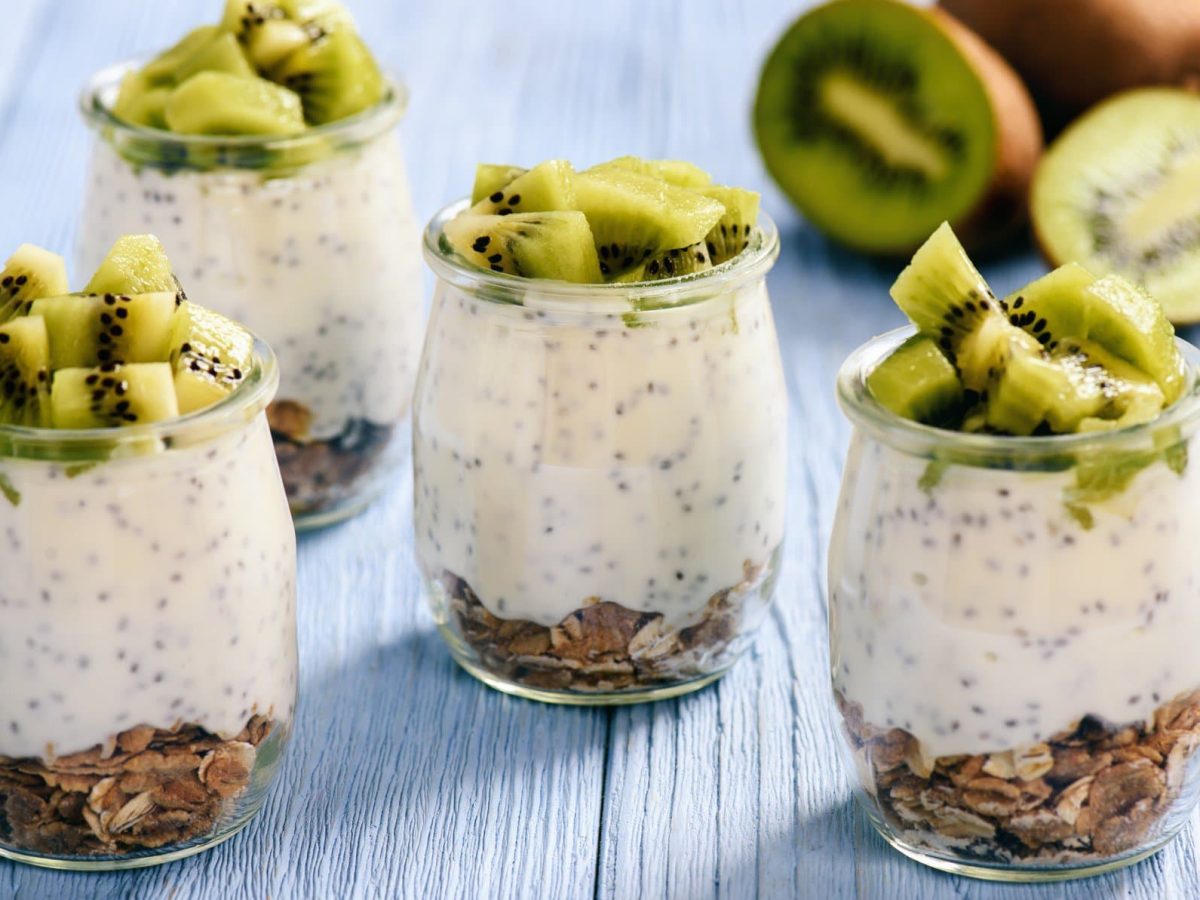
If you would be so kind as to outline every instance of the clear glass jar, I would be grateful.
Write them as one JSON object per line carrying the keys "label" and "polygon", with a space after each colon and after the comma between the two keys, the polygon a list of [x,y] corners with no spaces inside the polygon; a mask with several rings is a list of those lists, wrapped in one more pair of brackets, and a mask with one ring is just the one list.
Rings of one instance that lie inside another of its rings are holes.
{"label": "clear glass jar", "polygon": [[859,799],[877,830],[899,851],[936,868],[993,880],[1052,880],[1092,874],[1130,864],[1158,850],[1181,829],[1197,803],[1200,732],[1200,660],[1193,645],[1200,628],[1200,479],[1200,394],[1195,379],[1200,353],[1180,342],[1193,376],[1189,392],[1152,424],[1104,433],[1023,438],[953,433],[900,419],[876,403],[864,387],[867,373],[911,332],[905,329],[872,340],[849,357],[838,377],[839,400],[854,425],[830,547],[829,586],[831,669],[837,715]]}
{"label": "clear glass jar", "polygon": [[0,857],[61,869],[119,869],[157,864],[200,852],[237,833],[261,807],[290,733],[296,697],[295,538],[264,412],[278,385],[276,362],[267,346],[257,341],[257,363],[243,383],[220,404],[173,421],[119,429],[65,431],[0,426],[0,714]]}
{"label": "clear glass jar", "polygon": [[414,401],[415,547],[437,624],[460,665],[501,691],[551,702],[586,704],[625,703],[686,693],[719,678],[748,646],[766,613],[777,575],[784,529],[787,408],[785,386],[765,278],[779,251],[775,226],[763,216],[754,246],[735,262],[700,275],[647,285],[579,285],[529,280],[477,270],[443,251],[441,226],[464,206],[459,203],[436,216],[426,230],[424,252],[438,279]]}
{"label": "clear glass jar", "polygon": [[420,269],[419,232],[396,128],[405,111],[406,93],[397,83],[378,106],[358,116],[286,138],[186,136],[128,125],[113,117],[110,106],[129,63],[103,70],[87,85],[80,100],[83,116],[96,135],[77,248],[76,272],[92,272],[117,236],[146,231],[158,235],[191,299],[246,323],[274,347],[281,367],[281,391],[268,412],[284,482],[298,528],[317,526],[353,515],[375,497],[403,458],[399,427],[409,408],[422,336],[424,290]]}

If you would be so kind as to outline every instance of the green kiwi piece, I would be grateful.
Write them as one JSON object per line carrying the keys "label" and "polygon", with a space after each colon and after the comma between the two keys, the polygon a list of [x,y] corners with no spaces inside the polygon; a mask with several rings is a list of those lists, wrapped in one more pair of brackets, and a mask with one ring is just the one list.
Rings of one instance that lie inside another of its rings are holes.
{"label": "green kiwi piece", "polygon": [[558,211],[574,209],[575,204],[574,171],[570,163],[562,160],[548,160],[517,176],[510,182],[486,195],[469,209],[470,214],[489,215],[509,215],[513,213]]}
{"label": "green kiwi piece", "polygon": [[181,62],[174,74],[174,84],[182,84],[194,75],[203,72],[218,72],[249,78],[256,76],[255,68],[251,65],[234,35],[224,32],[199,48]]}
{"label": "green kiwi piece", "polygon": [[482,163],[477,165],[471,200],[472,206],[500,191],[528,169],[504,164],[492,164]]}
{"label": "green kiwi piece", "polygon": [[173,316],[176,306],[176,295],[173,291],[133,295],[107,293],[103,294],[71,295],[34,300],[30,315],[44,317],[49,340],[51,368],[90,367],[107,363],[138,363],[166,360]]}
{"label": "green kiwi piece", "polygon": [[45,427],[49,422],[49,407],[47,400],[49,381],[49,350],[46,324],[42,318],[35,316],[25,316],[0,325],[0,422],[31,427]]}
{"label": "green kiwi piece", "polygon": [[444,234],[451,248],[465,259],[485,269],[530,278],[552,279],[581,283],[600,282],[600,270],[593,238],[587,218],[578,211],[510,214],[506,216],[463,214],[445,223]]}
{"label": "green kiwi piece", "polygon": [[85,287],[83,293],[94,294],[112,293],[127,294],[155,293],[178,290],[178,283],[161,242],[153,234],[123,235],[114,243]]}
{"label": "green kiwi piece", "polygon": [[738,255],[749,246],[751,235],[757,222],[761,196],[757,192],[719,185],[696,188],[699,193],[721,202],[725,209],[723,216],[707,235],[705,241],[713,265],[719,265]]}
{"label": "green kiwi piece", "polygon": [[985,414],[987,424],[995,430],[1015,435],[1030,435],[1045,423],[1053,433],[1074,433],[1083,419],[1096,416],[1105,406],[1106,398],[1103,386],[1106,375],[1102,369],[1085,365],[1077,358],[1054,360],[1037,353],[1025,352],[1023,345],[1016,345],[1006,355],[1002,368],[989,386]]}
{"label": "green kiwi piece", "polygon": [[235,322],[218,313],[185,301],[176,310],[171,332],[169,356],[173,374],[173,381],[180,414],[186,414],[218,402],[237,387],[250,371],[253,363],[253,339],[247,331]]}
{"label": "green kiwi piece", "polygon": [[891,0],[839,0],[819,5],[798,19],[777,43],[762,69],[753,115],[756,139],[770,173],[813,226],[845,244],[873,253],[897,254],[912,250],[941,221],[950,220],[971,242],[992,230],[1005,232],[1022,217],[1026,187],[1041,144],[1041,130],[1033,103],[1018,77],[996,53],[945,13]]}
{"label": "green kiwi piece", "polygon": [[63,429],[99,428],[142,424],[174,418],[179,415],[170,365],[164,362],[135,364],[107,364],[90,368],[65,368],[54,372],[50,393],[50,408],[53,427]]}
{"label": "green kiwi piece", "polygon": [[171,87],[157,87],[149,86],[141,73],[133,72],[125,76],[112,109],[113,114],[118,118],[131,124],[166,130],[165,110],[167,101],[172,91]]}
{"label": "green kiwi piece", "polygon": [[291,53],[305,46],[313,39],[300,22],[292,20],[280,5],[262,0],[228,0],[220,27],[234,36],[255,68],[262,73],[277,65]]}
{"label": "green kiwi piece", "polygon": [[41,297],[62,295],[69,289],[65,263],[61,256],[31,244],[21,244],[6,261],[0,275],[0,322],[4,322],[28,310],[29,303]]}
{"label": "green kiwi piece", "polygon": [[589,172],[602,172],[615,168],[657,178],[680,187],[696,189],[710,185],[712,181],[711,175],[699,167],[687,161],[664,159],[645,159],[634,156],[623,156],[592,167]]}
{"label": "green kiwi piece", "polygon": [[635,283],[661,280],[696,274],[711,269],[713,265],[705,244],[701,242],[690,247],[673,249],[656,254],[645,262],[612,279],[613,283]]}
{"label": "green kiwi piece", "polygon": [[171,131],[184,134],[235,135],[288,135],[303,132],[305,125],[300,98],[289,90],[264,79],[242,77],[220,72],[207,71],[196,74],[175,89],[168,100],[164,116]]}
{"label": "green kiwi piece", "polygon": [[869,391],[883,406],[901,417],[936,426],[949,426],[961,419],[965,400],[963,386],[955,370],[932,338],[921,333],[909,338],[872,370],[866,382]]}
{"label": "green kiwi piece", "polygon": [[216,26],[201,26],[187,33],[183,38],[170,48],[157,56],[145,65],[138,73],[144,80],[145,85],[151,87],[174,86],[177,82],[177,72],[181,63],[218,36],[221,30]]}
{"label": "green kiwi piece", "polygon": [[277,5],[283,9],[290,19],[303,24],[316,26],[325,31],[330,31],[342,29],[355,30],[355,23],[348,9],[336,0],[276,0]]}
{"label": "green kiwi piece", "polygon": [[720,202],[656,178],[617,168],[600,172],[580,173],[575,178],[576,205],[586,216],[595,238],[602,275],[616,277],[633,269],[663,251],[690,246],[702,241],[725,212]]}
{"label": "green kiwi piece", "polygon": [[1148,88],[1126,92],[1096,106],[1064,131],[1048,149],[1035,172],[1030,199],[1032,221],[1039,245],[1052,264],[1076,261],[1098,275],[1118,274],[1144,288],[1162,304],[1171,320],[1178,323],[1200,322],[1200,227],[1196,199],[1200,192],[1200,96],[1186,89]]}
{"label": "green kiwi piece", "polygon": [[306,46],[290,54],[270,72],[270,77],[300,96],[307,121],[312,124],[322,124],[352,116],[379,103],[387,92],[386,83],[373,57],[356,33],[348,29],[321,33]]}

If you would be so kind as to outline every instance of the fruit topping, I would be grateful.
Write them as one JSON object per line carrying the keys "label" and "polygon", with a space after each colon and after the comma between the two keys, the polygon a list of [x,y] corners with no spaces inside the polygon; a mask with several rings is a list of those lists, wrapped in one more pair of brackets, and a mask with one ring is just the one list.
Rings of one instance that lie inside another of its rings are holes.
{"label": "fruit topping", "polygon": [[28,310],[28,305],[36,298],[66,293],[68,285],[65,263],[62,257],[31,244],[23,244],[9,257],[0,273],[0,322],[4,322]]}
{"label": "fruit topping", "polygon": [[587,283],[600,281],[600,269],[591,231],[585,216],[577,211],[486,215],[468,214],[457,217],[445,225],[445,236],[454,250],[481,267],[493,271],[530,278],[552,279]]}

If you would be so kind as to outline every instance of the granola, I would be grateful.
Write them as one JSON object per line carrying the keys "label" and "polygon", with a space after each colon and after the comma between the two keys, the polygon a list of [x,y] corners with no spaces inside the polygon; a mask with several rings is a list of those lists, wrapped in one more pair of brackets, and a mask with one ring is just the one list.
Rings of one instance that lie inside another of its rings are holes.
{"label": "granola", "polygon": [[235,738],[224,740],[193,724],[162,730],[143,724],[120,733],[106,743],[78,753],[41,760],[0,757],[0,843],[34,853],[85,856],[126,854],[181,843],[209,834],[230,816],[251,778],[260,745],[279,725],[256,714]]}
{"label": "granola", "polygon": [[762,589],[768,566],[744,563],[744,580],[737,585],[714,593],[696,623],[682,628],[669,627],[661,613],[633,610],[615,602],[592,597],[556,625],[548,627],[525,620],[499,618],[486,609],[466,581],[450,572],[442,573],[441,582],[448,601],[451,628],[476,652],[486,670],[533,688],[582,692],[618,692],[696,678],[722,670],[734,661],[747,644],[770,599]]}
{"label": "granola", "polygon": [[1200,692],[1195,690],[1158,707],[1149,721],[1114,726],[1089,715],[1043,742],[998,753],[925,758],[914,735],[900,728],[881,728],[864,721],[862,707],[836,694],[844,728],[867,789],[883,816],[912,842],[989,863],[1048,862],[1117,856],[1145,845],[1184,791],[1189,763],[1200,741]]}

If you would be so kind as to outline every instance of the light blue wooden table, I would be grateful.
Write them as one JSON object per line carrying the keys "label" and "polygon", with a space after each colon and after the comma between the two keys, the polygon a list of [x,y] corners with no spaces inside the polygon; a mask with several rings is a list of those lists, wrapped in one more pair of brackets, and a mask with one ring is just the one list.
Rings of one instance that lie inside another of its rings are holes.
{"label": "light blue wooden table", "polygon": [[[832,378],[841,359],[862,340],[900,322],[885,290],[897,268],[833,249],[805,225],[767,181],[749,135],[748,114],[760,59],[803,0],[518,0],[497,4],[451,0],[351,0],[361,26],[381,57],[406,75],[414,99],[403,128],[421,217],[467,190],[476,160],[531,162],[555,155],[586,163],[625,153],[676,156],[696,161],[727,182],[760,188],[783,233],[784,251],[770,279],[791,395],[792,466],[786,567],[773,613],[751,653],[720,684],[682,700],[612,711],[550,708],[492,693],[455,668],[433,630],[413,564],[408,476],[362,517],[300,541],[302,698],[295,739],[265,812],[240,836],[204,856],[154,869],[107,875],[56,874],[0,862],[0,898],[266,898],[306,897],[785,898],[1195,898],[1200,896],[1195,825],[1156,858],[1114,875],[1062,887],[992,887],[930,872],[888,850],[855,809],[835,754],[826,680],[824,556],[848,429],[833,401]],[[4,0],[0,44],[0,252],[26,240],[70,250],[89,141],[75,113],[75,90],[91,72],[108,62],[164,45],[190,26],[216,18],[222,0]],[[997,290],[1005,291],[1042,270],[1030,253],[985,266]]]}

